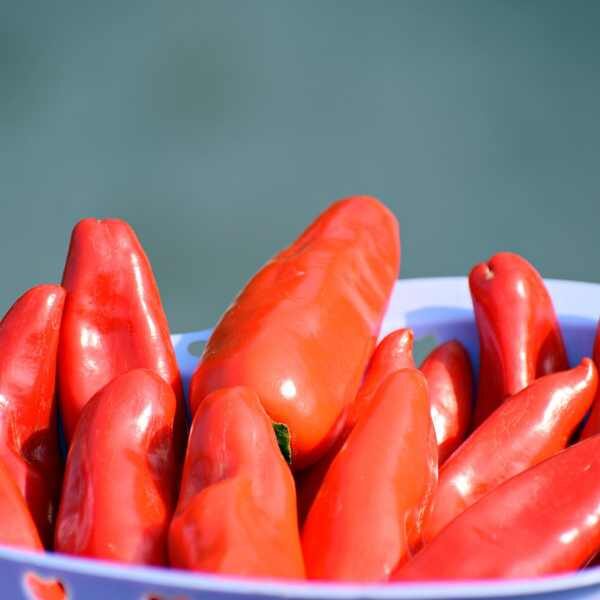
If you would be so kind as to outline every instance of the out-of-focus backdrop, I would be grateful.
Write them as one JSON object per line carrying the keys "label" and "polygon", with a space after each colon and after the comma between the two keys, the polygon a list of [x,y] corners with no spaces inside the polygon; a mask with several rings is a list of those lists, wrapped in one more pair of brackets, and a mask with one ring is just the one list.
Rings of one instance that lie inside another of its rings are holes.
{"label": "out-of-focus backdrop", "polygon": [[173,331],[193,330],[212,324],[248,277],[275,251],[290,241],[330,201],[350,194],[371,193],[386,201],[402,222],[403,277],[467,273],[472,264],[506,248],[523,253],[547,276],[599,281],[600,269],[600,3],[592,1],[302,1],[105,1],[42,2],[0,0],[0,307],[5,310],[18,294],[36,282],[59,280],[72,224],[84,216],[119,216],[135,227],[152,261]]}

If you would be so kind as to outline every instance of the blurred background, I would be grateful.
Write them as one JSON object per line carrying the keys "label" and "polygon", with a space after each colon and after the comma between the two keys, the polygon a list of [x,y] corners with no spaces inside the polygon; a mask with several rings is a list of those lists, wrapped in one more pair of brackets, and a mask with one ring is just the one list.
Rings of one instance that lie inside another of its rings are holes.
{"label": "blurred background", "polygon": [[72,225],[84,216],[125,218],[134,226],[152,261],[173,331],[200,329],[213,323],[250,275],[277,250],[291,241],[316,214],[337,198],[362,192],[377,195],[391,207],[402,223],[403,277],[466,274],[473,264],[502,249],[523,253],[545,276],[600,281],[600,3],[592,1],[338,1],[106,1],[40,2],[0,0],[0,235],[2,240],[0,304],[3,310],[26,288],[41,281],[59,281]]}

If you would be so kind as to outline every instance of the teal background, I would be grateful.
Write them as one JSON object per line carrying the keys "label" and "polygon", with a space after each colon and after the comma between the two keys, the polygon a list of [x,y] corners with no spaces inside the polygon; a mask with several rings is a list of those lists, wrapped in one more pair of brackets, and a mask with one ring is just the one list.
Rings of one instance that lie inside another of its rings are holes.
{"label": "teal background", "polygon": [[403,277],[467,273],[473,264],[505,248],[523,253],[547,276],[600,281],[599,205],[600,159],[600,2],[463,1],[301,1],[127,1],[34,2],[0,0],[0,264],[2,309],[34,282],[59,280],[72,224],[84,216],[118,216],[131,221],[152,260],[173,331],[196,329],[212,324],[249,276],[333,199],[356,193],[376,194],[394,210],[402,223]]}

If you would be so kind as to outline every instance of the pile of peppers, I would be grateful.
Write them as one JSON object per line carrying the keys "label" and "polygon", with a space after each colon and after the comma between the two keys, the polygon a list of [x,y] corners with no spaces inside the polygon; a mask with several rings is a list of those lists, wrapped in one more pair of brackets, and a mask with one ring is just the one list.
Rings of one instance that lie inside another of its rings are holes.
{"label": "pile of peppers", "polygon": [[[345,198],[331,205],[290,245],[264,265],[237,296],[215,327],[191,380],[187,407],[165,313],[150,263],[132,228],[124,221],[84,219],[73,230],[61,284],[38,285],[21,295],[0,323],[0,544],[141,565],[169,566],[201,572],[253,577],[369,582],[527,577],[582,569],[600,552],[600,332],[589,357],[570,367],[553,303],[538,272],[522,256],[502,252],[471,269],[469,284],[480,345],[480,371],[475,378],[468,352],[456,339],[439,345],[417,366],[413,357],[413,331],[396,329],[377,343],[380,328],[400,267],[400,233],[396,217],[374,197]],[[32,579],[32,587],[51,598],[69,592]],[[59,424],[65,437],[66,457],[59,443]]]}

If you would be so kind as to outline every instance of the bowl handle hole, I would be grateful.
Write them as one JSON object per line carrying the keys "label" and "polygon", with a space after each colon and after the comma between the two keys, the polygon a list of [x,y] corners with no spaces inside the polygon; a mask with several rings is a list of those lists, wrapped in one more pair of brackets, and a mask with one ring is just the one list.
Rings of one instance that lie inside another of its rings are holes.
{"label": "bowl handle hole", "polygon": [[23,587],[26,597],[30,600],[68,600],[69,595],[64,584],[58,579],[54,577],[44,577],[32,571],[27,571],[23,577]]}

